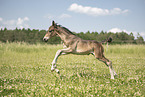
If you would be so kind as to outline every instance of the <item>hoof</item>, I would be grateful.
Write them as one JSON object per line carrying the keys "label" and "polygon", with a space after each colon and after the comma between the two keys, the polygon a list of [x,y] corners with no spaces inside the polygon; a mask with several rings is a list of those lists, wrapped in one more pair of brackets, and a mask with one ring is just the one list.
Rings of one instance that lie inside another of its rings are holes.
{"label": "hoof", "polygon": [[56,72],[59,74],[60,74],[60,71]]}
{"label": "hoof", "polygon": [[51,72],[53,72],[55,69],[56,68],[51,68]]}
{"label": "hoof", "polygon": [[60,71],[57,69],[54,70],[59,74],[60,74]]}

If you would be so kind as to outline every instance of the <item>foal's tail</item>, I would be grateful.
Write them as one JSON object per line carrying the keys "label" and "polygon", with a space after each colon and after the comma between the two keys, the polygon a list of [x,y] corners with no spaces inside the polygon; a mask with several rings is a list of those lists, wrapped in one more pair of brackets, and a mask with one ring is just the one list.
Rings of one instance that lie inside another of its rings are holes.
{"label": "foal's tail", "polygon": [[111,43],[112,42],[112,38],[110,36],[109,38],[100,42],[101,43]]}

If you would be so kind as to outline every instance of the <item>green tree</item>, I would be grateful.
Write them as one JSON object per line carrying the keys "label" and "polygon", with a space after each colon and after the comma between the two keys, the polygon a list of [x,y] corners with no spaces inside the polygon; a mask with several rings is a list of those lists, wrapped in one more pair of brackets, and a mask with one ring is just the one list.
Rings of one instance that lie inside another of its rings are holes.
{"label": "green tree", "polygon": [[137,44],[143,44],[144,42],[144,40],[142,36],[138,33],[136,41]]}

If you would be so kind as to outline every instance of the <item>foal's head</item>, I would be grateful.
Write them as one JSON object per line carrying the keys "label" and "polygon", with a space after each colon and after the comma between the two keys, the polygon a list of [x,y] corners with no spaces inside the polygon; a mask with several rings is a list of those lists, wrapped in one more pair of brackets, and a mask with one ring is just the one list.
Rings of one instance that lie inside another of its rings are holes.
{"label": "foal's head", "polygon": [[43,40],[47,42],[49,38],[50,39],[52,37],[56,36],[57,35],[56,31],[57,29],[57,25],[53,20],[52,24],[53,25],[49,27],[48,31],[45,35],[43,39]]}

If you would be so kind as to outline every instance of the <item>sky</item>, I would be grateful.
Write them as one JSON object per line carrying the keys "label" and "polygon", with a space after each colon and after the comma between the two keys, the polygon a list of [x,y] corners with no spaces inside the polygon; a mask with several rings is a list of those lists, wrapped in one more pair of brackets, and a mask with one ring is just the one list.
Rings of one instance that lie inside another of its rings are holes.
{"label": "sky", "polygon": [[115,33],[118,32],[124,31],[129,34],[132,32],[136,39],[138,32],[145,39],[145,0],[0,0],[0,28],[4,29],[5,27],[8,29],[15,29],[16,27],[21,29],[24,28],[36,29],[43,30],[41,29],[48,30],[49,26],[51,26],[53,20],[57,23],[67,28],[72,31],[77,32],[85,32],[90,31],[90,32],[94,31],[101,32],[102,30],[108,32],[110,31]]}

